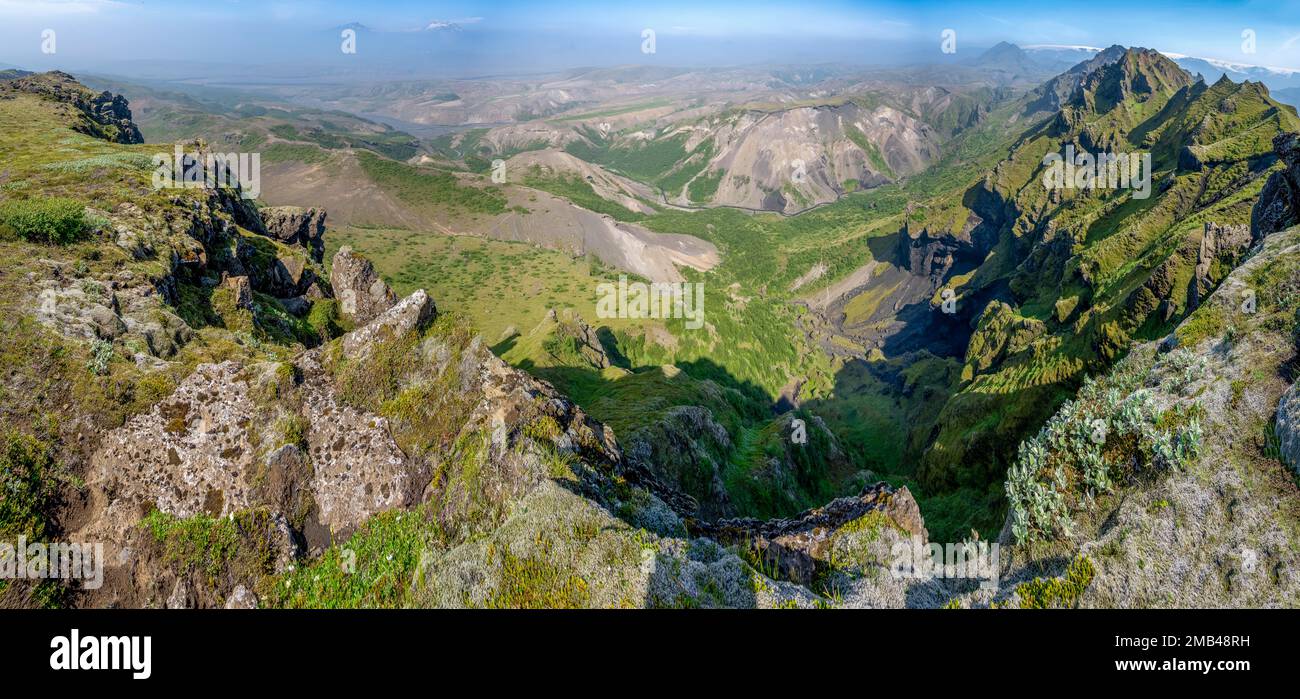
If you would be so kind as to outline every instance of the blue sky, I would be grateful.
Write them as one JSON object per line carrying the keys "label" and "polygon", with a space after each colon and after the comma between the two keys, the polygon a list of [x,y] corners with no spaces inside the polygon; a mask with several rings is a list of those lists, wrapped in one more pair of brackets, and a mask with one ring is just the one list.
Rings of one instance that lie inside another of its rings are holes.
{"label": "blue sky", "polygon": [[[304,0],[0,0],[0,62],[41,68],[60,61],[83,65],[125,60],[220,60],[231,63],[312,61],[312,51],[328,49],[330,42],[313,43],[329,29],[353,21],[394,35],[423,28],[435,21],[454,22],[462,28],[436,59],[446,65],[458,51],[466,51],[465,62],[482,61],[485,69],[499,70],[514,65],[553,68],[555,62],[586,65],[645,62],[685,65],[715,62],[884,62],[888,57],[937,55],[941,30],[956,29],[959,48],[978,49],[1004,39],[1018,44],[1141,45],[1165,51],[1251,64],[1300,68],[1300,0],[1238,1],[1184,3],[1095,0],[1084,2],[862,2],[806,0],[802,2],[659,0],[645,3],[607,0],[457,2]],[[39,53],[41,30],[58,30],[59,61]],[[653,58],[640,54],[640,33],[645,27],[656,30],[658,46]],[[1242,31],[1255,32],[1255,53],[1243,52]]]}

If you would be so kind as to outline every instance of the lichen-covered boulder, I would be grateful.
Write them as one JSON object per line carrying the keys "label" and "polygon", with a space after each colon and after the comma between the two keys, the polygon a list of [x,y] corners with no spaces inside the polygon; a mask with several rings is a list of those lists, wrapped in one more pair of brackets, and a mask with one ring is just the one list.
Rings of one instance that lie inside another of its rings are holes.
{"label": "lichen-covered boulder", "polygon": [[375,343],[387,337],[401,337],[424,327],[433,320],[437,312],[435,304],[423,289],[416,291],[396,305],[390,308],[365,326],[345,335],[342,341],[342,348],[345,354],[354,359],[362,358],[368,355]]}
{"label": "lichen-covered boulder", "polygon": [[376,512],[412,504],[425,484],[389,434],[385,418],[340,403],[329,378],[305,356],[301,386],[276,388],[294,397],[281,403],[266,403],[267,388],[279,380],[275,365],[246,365],[233,361],[200,366],[171,396],[108,435],[91,461],[88,484],[106,499],[101,515],[83,532],[88,538],[121,544],[141,513],[156,510],[178,517],[221,516],[261,507],[283,515],[298,532],[317,527],[336,534],[351,531]]}
{"label": "lichen-covered boulder", "polygon": [[344,246],[334,255],[330,277],[330,283],[338,300],[341,312],[350,318],[358,325],[364,325],[392,308],[397,302],[396,295],[375,271],[372,263],[367,259],[354,253],[349,246]]}

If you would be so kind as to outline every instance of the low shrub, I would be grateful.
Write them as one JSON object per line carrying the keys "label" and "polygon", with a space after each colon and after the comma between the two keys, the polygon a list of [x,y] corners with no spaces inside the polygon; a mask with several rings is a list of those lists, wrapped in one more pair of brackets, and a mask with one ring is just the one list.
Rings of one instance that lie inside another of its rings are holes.
{"label": "low shrub", "polygon": [[63,198],[43,198],[39,199],[11,200],[0,202],[0,225],[12,230],[17,236],[30,242],[58,244],[68,244],[81,239],[88,230],[84,206],[75,200]]}
{"label": "low shrub", "polygon": [[0,496],[0,541],[23,536],[33,539],[39,539],[51,533],[51,515],[58,493],[58,479],[57,468],[49,445],[33,437],[17,432],[9,432],[0,437]]}

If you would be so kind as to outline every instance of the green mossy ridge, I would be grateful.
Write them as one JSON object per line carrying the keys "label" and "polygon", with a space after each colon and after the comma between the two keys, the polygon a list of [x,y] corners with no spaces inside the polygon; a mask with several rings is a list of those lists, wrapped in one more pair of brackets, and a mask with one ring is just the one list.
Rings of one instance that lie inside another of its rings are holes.
{"label": "green mossy ridge", "polygon": [[[425,331],[379,342],[363,362],[356,362],[342,355],[340,342],[336,341],[326,351],[326,367],[335,377],[340,396],[344,402],[388,418],[394,438],[407,454],[443,453],[454,444],[478,396],[462,389],[462,378],[459,371],[463,354],[469,350],[474,336],[460,317],[453,313],[442,313]],[[447,351],[447,360],[438,366],[431,354],[435,345]]]}
{"label": "green mossy ridge", "polygon": [[499,581],[487,599],[479,606],[500,609],[568,609],[583,608],[589,605],[590,595],[589,585],[585,579],[550,561],[549,550],[544,544],[540,551],[523,556],[514,555],[507,546],[499,547],[489,544],[485,563],[498,569]]}
{"label": "green mossy ridge", "polygon": [[[1156,55],[1135,51],[1107,72],[1057,119],[1028,129],[1000,162],[992,165],[960,199],[964,208],[991,194],[1012,203],[1015,216],[994,253],[1017,264],[994,274],[982,267],[966,285],[964,295],[1008,283],[1017,300],[1016,314],[1046,323],[1048,332],[979,372],[967,372],[968,382],[946,405],[938,421],[945,426],[922,460],[922,482],[931,489],[980,488],[1000,476],[1022,436],[1044,420],[1075,391],[1084,377],[1102,372],[1125,353],[1132,342],[1162,338],[1190,313],[1188,294],[1205,223],[1246,224],[1275,157],[1271,145],[1272,135],[1298,126],[1294,113],[1272,101],[1256,85],[1225,82],[1207,87],[1180,76],[1177,67]],[[1143,202],[1128,190],[1088,192],[1066,190],[1051,198],[1040,182],[1042,156],[1085,137],[1100,150],[1151,151],[1153,158],[1152,196]],[[1130,90],[1127,102],[1110,100],[1120,81],[1145,81],[1151,89]],[[1216,318],[1208,314],[1183,332],[1209,334],[1221,331]],[[1215,264],[1208,280],[1212,288],[1227,274],[1227,265]],[[1190,170],[1182,148],[1190,143],[1200,163]],[[936,207],[950,207],[955,198],[946,194]],[[1212,118],[1227,100],[1233,111]],[[1051,220],[1050,235],[1040,224]],[[992,344],[1011,342],[1008,334]],[[974,365],[986,363],[976,352]]]}

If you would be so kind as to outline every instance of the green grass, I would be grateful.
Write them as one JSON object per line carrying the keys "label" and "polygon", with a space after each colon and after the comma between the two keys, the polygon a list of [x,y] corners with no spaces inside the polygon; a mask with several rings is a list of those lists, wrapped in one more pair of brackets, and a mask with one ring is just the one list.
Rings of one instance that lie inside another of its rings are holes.
{"label": "green grass", "polygon": [[325,150],[314,145],[276,142],[266,146],[261,149],[262,158],[268,163],[298,162],[309,164],[318,164],[328,162],[331,155]]}
{"label": "green grass", "polygon": [[726,174],[722,169],[701,173],[690,182],[687,188],[688,198],[693,202],[706,203],[712,200]]}
{"label": "green grass", "polygon": [[845,126],[847,136],[866,153],[868,161],[874,170],[891,178],[897,177],[889,166],[875,144],[871,143],[861,131],[851,124]]}
{"label": "green grass", "polygon": [[640,144],[614,147],[596,135],[596,145],[592,146],[582,141],[575,141],[565,148],[566,152],[589,162],[601,165],[609,169],[647,183],[656,183],[689,155],[684,145],[689,135],[680,134],[670,137],[654,139]]}
{"label": "green grass", "polygon": [[314,302],[307,316],[306,321],[320,339],[327,341],[340,336],[350,329],[349,324],[343,317],[339,309],[338,302],[333,299],[319,299]]}
{"label": "green grass", "polygon": [[344,543],[333,545],[317,558],[291,571],[268,579],[259,589],[263,607],[310,608],[359,608],[400,607],[408,599],[420,567],[421,555],[438,541],[438,527],[424,507],[408,511],[389,511],[370,518]]}
{"label": "green grass", "polygon": [[59,487],[61,470],[54,460],[52,449],[49,444],[32,436],[9,430],[0,439],[0,491],[5,494],[0,500],[0,541],[13,542],[19,535],[35,541],[42,540],[54,532],[53,518]]}
{"label": "green grass", "polygon": [[84,205],[76,200],[58,197],[0,201],[0,230],[7,230],[30,242],[57,244],[73,243],[83,237],[87,231],[87,224]]}
{"label": "green grass", "polygon": [[[0,541],[16,547],[21,536],[30,542],[49,541],[56,533],[55,518],[59,503],[59,490],[69,477],[54,459],[51,444],[30,435],[14,431],[6,431],[0,437],[0,515]],[[44,580],[29,586],[30,601],[40,607],[58,607],[66,604],[66,591],[57,580]],[[0,578],[0,599],[5,599],[12,581]]]}
{"label": "green grass", "polygon": [[[270,513],[261,510],[240,512],[233,517],[218,517],[203,515],[181,518],[155,510],[143,519],[139,526],[149,533],[160,548],[162,562],[182,570],[199,573],[213,585],[225,574],[233,574],[236,579],[256,580],[269,571],[273,556],[265,537],[275,529]],[[253,545],[252,539],[260,539],[260,545]]]}
{"label": "green grass", "polygon": [[[525,334],[542,320],[548,309],[570,307],[580,310],[588,320],[594,322],[595,284],[618,277],[597,263],[525,244],[491,240],[468,236],[447,236],[433,233],[380,229],[345,228],[331,231],[327,239],[326,259],[331,258],[337,248],[347,244],[369,259],[400,296],[424,287],[440,307],[454,309],[465,316],[490,344],[499,342],[508,328]],[[632,327],[630,322],[613,319],[602,322],[615,327]]]}
{"label": "green grass", "polygon": [[658,99],[618,107],[559,117],[554,121],[565,122],[587,120],[621,115],[633,112],[667,106],[671,104],[670,100]]}
{"label": "green grass", "polygon": [[632,211],[620,204],[604,198],[597,194],[592,185],[576,175],[566,175],[549,176],[536,166],[525,174],[523,184],[564,198],[577,205],[594,212],[607,215],[619,221],[632,222],[644,220],[647,216],[637,211]]}
{"label": "green grass", "polygon": [[358,161],[365,172],[375,183],[404,202],[420,209],[426,209],[431,206],[448,207],[465,213],[494,215],[506,211],[506,199],[495,186],[478,187],[464,184],[454,174],[407,165],[361,150],[357,154]]}

